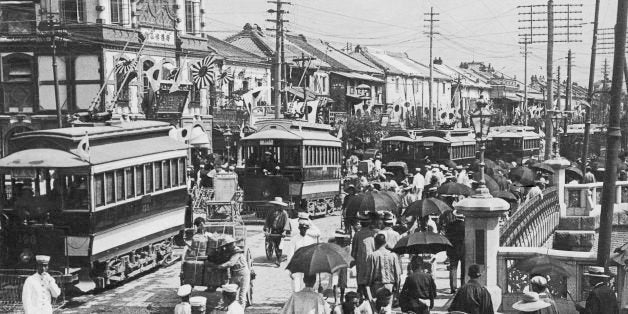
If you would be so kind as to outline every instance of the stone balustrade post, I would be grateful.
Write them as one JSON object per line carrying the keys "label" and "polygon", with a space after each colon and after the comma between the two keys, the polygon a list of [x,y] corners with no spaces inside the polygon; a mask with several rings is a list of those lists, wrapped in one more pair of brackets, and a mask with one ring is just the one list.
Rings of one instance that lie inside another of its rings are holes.
{"label": "stone balustrade post", "polygon": [[567,215],[566,211],[565,192],[565,169],[570,166],[570,162],[568,160],[561,158],[557,159],[553,159],[543,162],[551,166],[554,171],[552,181],[558,190],[558,198],[560,206],[560,216],[563,217]]}

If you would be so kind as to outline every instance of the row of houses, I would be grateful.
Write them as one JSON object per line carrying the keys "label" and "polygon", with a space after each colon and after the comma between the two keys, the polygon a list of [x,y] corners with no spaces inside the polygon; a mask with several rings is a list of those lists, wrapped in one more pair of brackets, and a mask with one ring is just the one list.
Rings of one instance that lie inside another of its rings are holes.
{"label": "row of houses", "polygon": [[[111,112],[115,116],[168,121],[177,126],[198,125],[208,132],[208,146],[219,152],[234,144],[240,133],[250,131],[254,120],[274,116],[272,83],[276,78],[274,74],[275,38],[256,25],[246,24],[242,30],[222,40],[208,35],[204,14],[210,8],[209,1],[191,0],[63,0],[57,1],[16,0],[0,3],[0,122],[1,156],[12,151],[8,139],[18,132],[57,127],[57,104],[67,120],[86,112]],[[503,123],[512,123],[523,108],[523,84],[515,78],[504,74],[481,62],[471,62],[454,65],[437,58],[434,62],[431,104],[429,65],[410,58],[406,53],[377,50],[362,46],[340,49],[322,40],[301,35],[286,35],[281,53],[285,61],[281,113],[285,116],[299,117],[325,123],[335,123],[351,115],[369,114],[400,127],[419,127],[430,121],[465,124],[465,115],[480,97],[488,100],[505,113]],[[543,79],[530,83],[527,102],[531,107],[543,99]],[[56,79],[53,69],[53,54],[56,62]],[[224,137],[227,130],[236,136]],[[54,21],[52,29],[47,21]],[[55,50],[51,46],[54,36]]]}

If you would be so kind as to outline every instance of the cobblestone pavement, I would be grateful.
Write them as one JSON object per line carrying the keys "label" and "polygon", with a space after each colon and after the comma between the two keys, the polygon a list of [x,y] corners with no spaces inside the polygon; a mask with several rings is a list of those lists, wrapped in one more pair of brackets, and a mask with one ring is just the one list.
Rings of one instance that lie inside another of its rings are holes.
{"label": "cobblestone pavement", "polygon": [[[117,287],[95,294],[82,295],[69,300],[65,307],[58,312],[65,313],[172,313],[174,306],[179,302],[176,292],[179,285],[180,262],[169,267],[159,269]],[[264,249],[264,238],[261,226],[247,226],[248,233],[247,244],[251,250],[254,261],[254,269],[257,274],[257,278],[253,283],[253,296],[254,306],[247,308],[247,313],[278,313],[291,293],[291,286],[289,274],[285,269],[285,260],[280,267],[266,260]],[[442,253],[437,256],[434,275],[438,290],[438,295],[435,308],[431,313],[445,313],[451,296],[448,292],[448,274],[443,263],[445,257]],[[321,241],[326,241],[339,226],[339,216],[330,216],[314,220],[314,224],[321,230],[322,236]],[[219,294],[202,291],[205,287],[195,287],[192,295],[202,295],[208,297],[208,308],[213,306],[219,302]],[[355,289],[355,278],[349,278],[349,290]],[[327,287],[328,279],[322,278],[323,286]],[[327,302],[334,303],[334,298],[330,295]],[[404,259],[404,268],[408,260]]]}

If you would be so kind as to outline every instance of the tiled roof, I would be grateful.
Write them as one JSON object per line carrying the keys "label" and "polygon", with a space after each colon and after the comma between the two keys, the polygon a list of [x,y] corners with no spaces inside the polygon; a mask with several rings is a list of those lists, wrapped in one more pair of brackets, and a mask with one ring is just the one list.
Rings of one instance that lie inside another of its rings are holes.
{"label": "tiled roof", "polygon": [[[381,66],[387,69],[387,71],[394,74],[403,75],[423,77],[429,77],[429,67],[424,65],[409,58],[405,53],[383,52],[368,51],[364,53]],[[434,70],[433,75],[434,79],[446,80],[450,80],[450,78]]]}
{"label": "tiled roof", "polygon": [[216,51],[217,54],[221,56],[227,61],[238,61],[242,62],[263,63],[267,63],[267,59],[255,54],[247,51],[241,48],[211,36],[207,36],[207,43],[208,47]]}

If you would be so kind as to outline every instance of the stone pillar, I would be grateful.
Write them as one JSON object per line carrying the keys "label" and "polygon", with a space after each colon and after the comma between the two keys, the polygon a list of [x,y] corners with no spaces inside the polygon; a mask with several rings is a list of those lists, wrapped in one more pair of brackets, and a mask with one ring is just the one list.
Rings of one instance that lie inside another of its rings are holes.
{"label": "stone pillar", "polygon": [[487,193],[479,193],[463,200],[456,205],[456,209],[462,212],[465,217],[465,265],[468,269],[469,265],[477,264],[481,266],[483,271],[483,276],[478,279],[483,283],[490,292],[495,312],[501,306],[502,296],[502,291],[497,282],[498,267],[497,254],[500,243],[500,236],[499,219],[505,215],[509,208],[509,204],[502,199],[494,198]]}
{"label": "stone pillar", "polygon": [[558,158],[545,161],[544,163],[550,165],[554,171],[552,180],[553,184],[557,187],[559,204],[560,206],[560,216],[564,217],[568,214],[566,213],[565,190],[565,169],[570,166],[570,162],[563,158]]}

